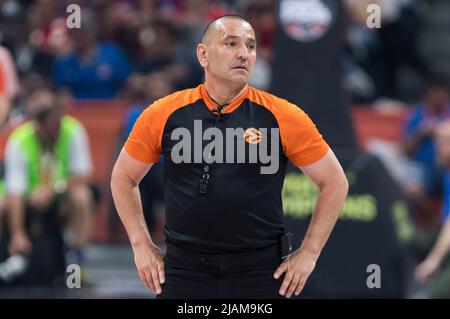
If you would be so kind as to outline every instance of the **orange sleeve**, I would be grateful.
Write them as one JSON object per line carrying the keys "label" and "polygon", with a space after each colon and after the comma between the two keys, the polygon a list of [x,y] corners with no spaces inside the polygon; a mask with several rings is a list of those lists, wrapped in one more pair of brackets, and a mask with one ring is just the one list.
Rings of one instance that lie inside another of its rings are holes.
{"label": "orange sleeve", "polygon": [[161,123],[161,118],[158,113],[161,108],[156,104],[152,104],[138,117],[128,138],[124,146],[127,153],[136,160],[147,163],[154,163],[158,162],[162,151],[161,143],[162,133],[165,123]]}
{"label": "orange sleeve", "polygon": [[304,166],[309,165],[321,159],[328,152],[329,147],[318,130],[315,125],[306,113],[295,105],[288,103],[283,103],[282,107],[284,115],[280,117],[279,121],[281,140],[286,155],[293,164],[297,166]]}
{"label": "orange sleeve", "polygon": [[127,153],[136,160],[147,163],[157,163],[162,153],[162,139],[164,128],[168,119],[172,113],[181,108],[189,105],[200,99],[201,99],[200,86],[198,87],[175,92],[167,96],[156,101],[144,110],[137,120],[124,146]]}
{"label": "orange sleeve", "polygon": [[285,100],[263,91],[251,88],[249,92],[249,99],[257,104],[266,108],[274,115],[278,123],[282,146],[284,153],[295,166],[305,166],[313,163],[321,159],[329,151],[329,146],[324,140],[314,124],[305,112],[295,105]]}

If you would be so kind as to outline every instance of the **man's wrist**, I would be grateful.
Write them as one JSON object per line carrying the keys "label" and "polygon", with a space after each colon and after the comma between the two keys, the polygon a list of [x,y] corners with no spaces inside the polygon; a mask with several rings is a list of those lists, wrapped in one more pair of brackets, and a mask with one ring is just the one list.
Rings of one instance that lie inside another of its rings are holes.
{"label": "man's wrist", "polygon": [[299,249],[299,251],[303,252],[309,255],[316,260],[318,259],[320,254],[321,250],[315,247],[308,245],[303,244]]}
{"label": "man's wrist", "polygon": [[133,248],[139,248],[147,246],[154,246],[154,244],[149,236],[144,236],[140,237],[130,238],[130,242]]}
{"label": "man's wrist", "polygon": [[440,264],[442,261],[445,254],[443,254],[439,251],[432,251],[428,257],[426,259],[430,261],[432,261],[438,264]]}
{"label": "man's wrist", "polygon": [[11,233],[11,237],[22,236],[27,236],[26,232],[24,228],[20,227],[21,228],[13,229],[12,229]]}

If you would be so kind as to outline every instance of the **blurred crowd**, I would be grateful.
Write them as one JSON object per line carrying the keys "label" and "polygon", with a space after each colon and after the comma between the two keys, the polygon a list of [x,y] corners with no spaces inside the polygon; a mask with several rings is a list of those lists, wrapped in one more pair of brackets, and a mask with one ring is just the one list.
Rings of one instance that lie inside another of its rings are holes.
{"label": "blurred crowd", "polygon": [[[118,0],[114,1],[98,0],[89,1],[21,0],[0,0],[0,60],[5,66],[3,71],[9,93],[13,97],[20,93],[24,96],[37,87],[65,88],[76,99],[138,98],[149,101],[178,89],[194,86],[202,81],[202,71],[196,60],[195,47],[207,23],[216,17],[228,13],[237,13],[246,17],[254,25],[258,40],[258,60],[252,84],[263,89],[270,89],[271,65],[273,61],[276,1],[272,0]],[[446,0],[360,0],[344,0],[347,19],[347,44],[341,61],[344,72],[343,84],[352,103],[372,103],[384,98],[412,103],[418,99],[427,79],[437,72],[450,76],[450,49],[443,44],[449,36],[450,7]],[[83,10],[80,28],[67,29],[65,20],[73,11],[65,12],[70,4],[78,4]],[[382,28],[367,28],[367,6],[373,3],[380,5]]]}
{"label": "blurred crowd", "polygon": [[[121,98],[151,101],[172,91],[197,85],[202,81],[202,71],[196,60],[195,47],[202,34],[204,28],[211,19],[227,13],[238,12],[247,16],[257,30],[260,46],[261,68],[267,68],[271,58],[272,36],[274,28],[274,4],[273,0],[253,1],[157,0],[121,1],[66,1],[44,0],[29,1],[21,0],[1,0],[0,5],[0,45],[8,50],[14,70],[8,71],[19,74],[20,83],[8,76],[11,87],[10,94],[13,98],[19,94],[19,85],[21,94],[26,96],[29,92],[38,87],[64,88],[76,99],[100,99]],[[68,4],[78,4],[82,9],[81,28],[68,29],[66,25],[67,9]],[[268,87],[268,76],[265,80],[258,77],[259,85]]]}
{"label": "blurred crowd", "polygon": [[[60,0],[0,0],[0,127],[5,128],[24,115],[37,123],[35,135],[40,138],[39,132],[67,126],[73,140],[85,139],[81,124],[63,116],[61,104],[68,98],[77,100],[120,99],[128,101],[121,144],[128,135],[135,121],[144,108],[155,100],[174,91],[198,85],[203,81],[203,72],[195,57],[195,48],[208,22],[223,14],[236,13],[246,17],[254,27],[258,43],[258,59],[250,85],[270,91],[272,66],[275,56],[276,0]],[[376,105],[385,100],[395,101],[392,105],[410,108],[410,115],[405,123],[402,150],[407,161],[405,167],[406,174],[399,180],[411,201],[418,224],[427,224],[434,230],[416,241],[423,261],[417,270],[416,279],[425,280],[443,264],[450,242],[448,215],[450,211],[450,125],[450,95],[449,91],[450,65],[450,28],[450,2],[445,0],[344,0],[347,25],[347,40],[342,59],[343,76],[342,85],[351,104]],[[51,182],[63,180],[67,184],[61,192],[75,197],[84,205],[80,210],[86,213],[81,222],[67,222],[73,229],[72,247],[78,259],[82,259],[81,247],[87,242],[85,229],[89,228],[89,216],[93,200],[87,190],[90,186],[84,179],[90,172],[89,167],[80,167],[70,161],[79,161],[89,142],[85,140],[66,149],[74,159],[63,156],[54,160],[70,168],[64,177]],[[162,170],[156,165],[141,186],[150,195],[142,199],[153,232],[161,233],[163,211]],[[53,198],[37,183],[19,189],[12,177],[5,186],[16,189],[16,194],[27,194],[38,207],[49,209],[54,199],[62,200],[59,193]],[[14,226],[20,231],[10,245],[3,248],[13,253],[26,252],[30,249],[29,236],[24,236],[25,222],[18,220]],[[367,28],[367,6],[372,3],[380,4],[382,29]],[[71,3],[82,7],[81,28],[66,28],[66,18],[72,13],[65,10]],[[17,169],[17,151],[9,139],[4,162],[10,157],[9,170]],[[70,193],[67,182],[75,178],[76,191]],[[0,199],[0,221],[4,203]],[[90,163],[89,155],[84,154],[84,162]],[[70,131],[75,126],[80,129]]]}
{"label": "blurred crowd", "polygon": [[[217,17],[229,13],[240,13],[246,16],[255,27],[260,45],[260,60],[256,67],[254,85],[263,88],[269,88],[272,39],[275,23],[273,0],[253,1],[158,0],[112,1],[0,0],[0,124],[3,136],[7,138],[5,150],[1,155],[3,168],[0,198],[0,285],[35,284],[62,285],[65,272],[64,265],[71,262],[84,267],[84,247],[88,240],[94,210],[96,185],[91,185],[92,162],[88,137],[81,122],[65,114],[65,107],[73,100],[103,100],[120,99],[126,101],[127,108],[123,122],[123,133],[118,146],[123,144],[140,113],[155,100],[176,90],[199,85],[203,79],[203,71],[196,59],[195,48],[208,22]],[[164,214],[162,168],[158,163],[140,184],[145,217],[156,242],[162,242],[162,231]],[[65,10],[74,3],[81,8],[80,28],[67,28],[67,18],[77,10]]]}

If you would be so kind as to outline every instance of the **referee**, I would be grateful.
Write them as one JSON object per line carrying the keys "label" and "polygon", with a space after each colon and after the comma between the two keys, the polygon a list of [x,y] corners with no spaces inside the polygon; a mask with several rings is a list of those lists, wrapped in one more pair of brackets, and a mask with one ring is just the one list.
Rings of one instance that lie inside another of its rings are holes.
{"label": "referee", "polygon": [[[348,183],[339,162],[310,119],[300,108],[284,100],[249,86],[248,82],[256,60],[256,44],[254,29],[245,19],[236,15],[227,15],[216,19],[207,26],[201,43],[197,47],[197,57],[205,72],[205,82],[195,88],[179,91],[158,100],[148,107],[137,120],[118,158],[112,173],[111,186],[115,205],[130,239],[140,277],[145,286],[157,294],[157,298],[273,298],[299,295],[310,275],[336,221],[348,190]],[[300,248],[293,252],[282,250],[286,246],[281,195],[288,160],[301,169],[321,190],[308,230]],[[167,244],[166,255],[153,243],[145,223],[140,200],[139,182],[161,155],[164,155],[166,207],[166,225],[164,230]]]}

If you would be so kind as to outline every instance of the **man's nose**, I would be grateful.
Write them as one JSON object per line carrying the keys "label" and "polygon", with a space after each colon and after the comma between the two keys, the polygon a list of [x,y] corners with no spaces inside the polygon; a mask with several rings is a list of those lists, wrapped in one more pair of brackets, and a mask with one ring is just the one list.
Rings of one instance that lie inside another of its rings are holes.
{"label": "man's nose", "polygon": [[248,49],[246,45],[242,45],[238,47],[237,58],[241,59],[242,60],[247,60],[249,55],[249,53]]}

